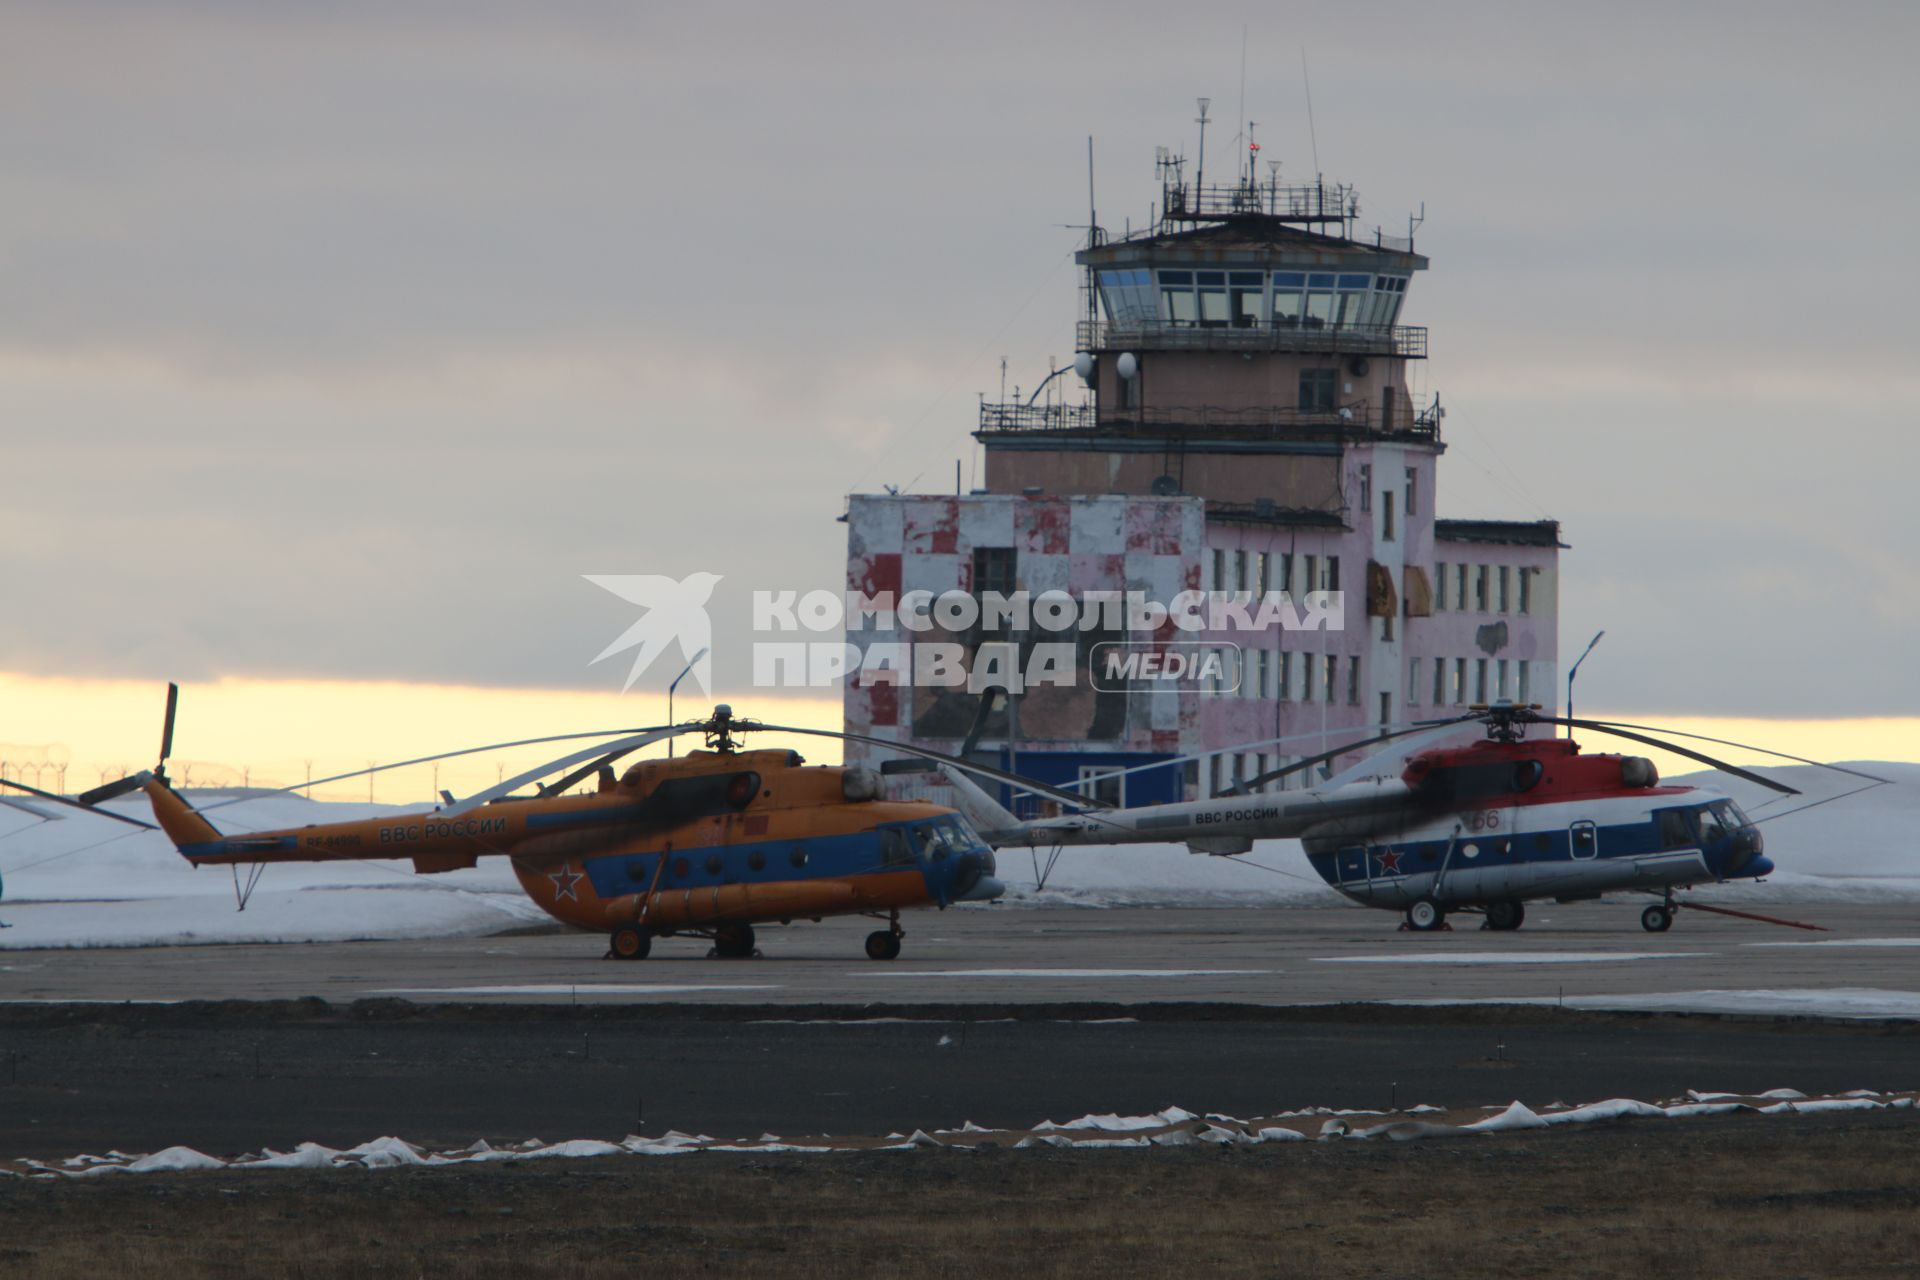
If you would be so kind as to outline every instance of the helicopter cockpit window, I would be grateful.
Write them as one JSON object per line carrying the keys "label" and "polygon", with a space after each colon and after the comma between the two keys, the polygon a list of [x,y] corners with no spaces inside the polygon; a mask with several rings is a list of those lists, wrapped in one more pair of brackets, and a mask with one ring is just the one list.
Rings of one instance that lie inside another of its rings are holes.
{"label": "helicopter cockpit window", "polygon": [[1751,825],[1751,821],[1733,800],[1724,800],[1715,803],[1712,808],[1726,827],[1730,830]]}
{"label": "helicopter cockpit window", "polygon": [[1710,841],[1723,838],[1731,834],[1730,828],[1723,822],[1717,805],[1699,810],[1697,816],[1702,841]]}
{"label": "helicopter cockpit window", "polygon": [[1682,810],[1664,810],[1659,813],[1658,820],[1662,850],[1671,850],[1691,847],[1696,843],[1691,824]]}
{"label": "helicopter cockpit window", "polygon": [[893,866],[911,864],[914,858],[908,843],[906,832],[901,827],[883,828],[880,832],[882,863],[886,865]]}

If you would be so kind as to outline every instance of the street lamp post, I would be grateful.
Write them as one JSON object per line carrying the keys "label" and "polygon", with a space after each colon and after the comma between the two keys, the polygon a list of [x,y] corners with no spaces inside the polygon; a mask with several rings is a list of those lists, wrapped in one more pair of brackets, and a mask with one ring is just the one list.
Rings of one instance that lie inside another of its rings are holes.
{"label": "street lamp post", "polygon": [[[708,647],[703,646],[688,662],[670,684],[668,691],[668,723],[673,725],[673,702],[675,690],[680,682],[709,651]],[[675,747],[674,739],[670,737],[668,741],[669,747],[669,757],[673,759]]]}
{"label": "street lamp post", "polygon": [[[1597,632],[1570,670],[1567,683],[1568,692],[1567,697],[1566,718],[1570,721],[1573,717],[1573,690],[1574,680],[1581,664],[1603,637],[1606,632],[1602,630]],[[1567,727],[1567,736],[1571,738],[1572,727],[1570,723]]]}

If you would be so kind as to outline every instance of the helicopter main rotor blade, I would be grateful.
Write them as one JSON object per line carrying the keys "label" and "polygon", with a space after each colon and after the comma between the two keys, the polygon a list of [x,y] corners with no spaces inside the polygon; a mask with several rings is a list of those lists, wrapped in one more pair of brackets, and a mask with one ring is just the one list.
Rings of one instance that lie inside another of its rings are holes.
{"label": "helicopter main rotor blade", "polygon": [[705,721],[653,729],[610,743],[604,743],[572,753],[504,780],[494,786],[473,794],[439,811],[441,817],[454,817],[506,796],[529,782],[535,782],[558,770],[570,767],[584,760],[596,761],[610,750],[622,754],[680,734],[705,729]]}
{"label": "helicopter main rotor blade", "polygon": [[562,794],[576,784],[599,771],[602,767],[610,767],[614,762],[640,748],[636,747],[624,747],[610,752],[581,766],[555,783],[541,785],[540,790],[541,796],[552,796]]}
{"label": "helicopter main rotor blade", "polygon": [[158,767],[163,768],[171,755],[179,691],[177,683],[169,682],[162,736],[158,761]]}
{"label": "helicopter main rotor blade", "polygon": [[1693,739],[1756,752],[1885,785],[1891,784],[1891,780],[1842,766],[1810,759],[1771,749],[1694,733],[1669,729],[1663,726],[1652,726],[1610,721],[1593,721],[1594,724]]}
{"label": "helicopter main rotor blade", "polygon": [[1053,798],[1079,809],[1105,809],[1113,807],[1089,797],[1045,784],[1012,772],[964,760],[954,756],[902,742],[854,733],[773,725],[752,721],[735,721],[735,727],[743,731],[782,732],[854,741],[931,760],[1006,783],[1019,789]]}
{"label": "helicopter main rotor blade", "polygon": [[492,751],[539,745],[552,742],[618,738],[622,735],[642,734],[670,726],[657,726],[650,728],[629,728],[555,735],[491,744],[385,764],[282,787],[257,789],[252,795],[199,807],[203,813],[264,795],[296,792],[310,787],[358,778],[381,772]]}
{"label": "helicopter main rotor blade", "polygon": [[1790,795],[1802,794],[1797,789],[1700,752],[1659,738],[1613,726],[1605,722],[1559,717],[1540,717],[1536,721],[1589,730],[1635,741],[1680,755],[1708,765],[1715,769],[1754,783],[1780,793]]}
{"label": "helicopter main rotor blade", "polygon": [[[22,783],[6,779],[0,779],[0,785],[28,793],[42,799],[127,824],[147,829],[157,829],[155,825],[132,817],[97,808],[81,799],[70,798]],[[120,780],[141,785],[145,780],[145,775],[136,775],[132,778]],[[108,786],[119,786],[118,782]],[[132,786],[124,790],[133,790]]]}
{"label": "helicopter main rotor blade", "polygon": [[1247,794],[1249,790],[1358,750],[1378,745],[1392,740],[1449,726],[1482,719],[1478,714],[1415,724],[1411,727],[1398,729],[1363,740],[1352,742],[1315,756],[1305,758],[1283,767],[1237,783],[1216,793],[1214,798],[1229,797]]}

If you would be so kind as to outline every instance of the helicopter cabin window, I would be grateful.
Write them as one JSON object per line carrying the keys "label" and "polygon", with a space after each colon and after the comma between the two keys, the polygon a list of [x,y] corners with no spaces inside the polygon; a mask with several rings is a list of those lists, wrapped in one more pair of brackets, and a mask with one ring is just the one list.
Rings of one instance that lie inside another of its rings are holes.
{"label": "helicopter cabin window", "polygon": [[690,864],[686,858],[682,857],[674,860],[672,866],[672,874],[677,878],[686,878],[690,872]]}
{"label": "helicopter cabin window", "polygon": [[1259,272],[1232,272],[1229,277],[1232,323],[1235,328],[1254,328],[1259,326],[1264,292],[1264,274]]}
{"label": "helicopter cabin window", "polygon": [[1306,279],[1304,272],[1277,272],[1273,274],[1272,325],[1277,328],[1292,328],[1301,326],[1304,316],[1304,294]]}
{"label": "helicopter cabin window", "polygon": [[1661,811],[1657,817],[1662,850],[1691,848],[1695,843],[1693,829],[1684,811],[1675,809]]}
{"label": "helicopter cabin window", "polygon": [[1702,843],[1724,838],[1732,834],[1731,830],[1723,821],[1716,808],[1705,808],[1698,811],[1697,816]]}
{"label": "helicopter cabin window", "polygon": [[710,875],[720,875],[723,869],[723,863],[720,855],[714,854],[708,856],[705,861],[705,870]]}
{"label": "helicopter cabin window", "polygon": [[809,859],[808,851],[802,846],[795,846],[789,855],[789,861],[791,866],[797,869],[803,868],[807,866]]}
{"label": "helicopter cabin window", "polygon": [[1298,408],[1303,412],[1331,412],[1335,407],[1338,370],[1330,368],[1309,368],[1300,370],[1298,382]]}
{"label": "helicopter cabin window", "polygon": [[764,851],[756,849],[749,854],[748,865],[751,870],[756,872],[764,870],[766,865],[766,857]]}
{"label": "helicopter cabin window", "polygon": [[1202,327],[1226,327],[1228,323],[1228,302],[1226,288],[1226,273],[1215,271],[1204,271],[1195,273],[1198,302],[1199,322]]}
{"label": "helicopter cabin window", "polygon": [[1163,270],[1158,273],[1160,292],[1160,318],[1162,322],[1174,326],[1195,326],[1198,318],[1193,288],[1193,272]]}
{"label": "helicopter cabin window", "polygon": [[1571,854],[1575,858],[1591,858],[1597,854],[1597,827],[1592,821],[1582,820],[1572,824],[1569,830]]}

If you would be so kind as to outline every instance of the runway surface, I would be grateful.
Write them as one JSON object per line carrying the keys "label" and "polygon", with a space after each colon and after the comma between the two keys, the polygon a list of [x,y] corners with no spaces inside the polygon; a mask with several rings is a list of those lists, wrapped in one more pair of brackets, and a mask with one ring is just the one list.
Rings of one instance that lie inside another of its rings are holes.
{"label": "runway surface", "polygon": [[1725,1011],[1920,1017],[1920,904],[1826,905],[1771,909],[1830,929],[1819,934],[1684,910],[1669,933],[1649,934],[1638,926],[1640,899],[1561,906],[1535,904],[1525,928],[1509,934],[1480,930],[1477,917],[1456,917],[1457,930],[1433,934],[1402,933],[1389,913],[1338,907],[1234,909],[968,909],[903,916],[908,932],[900,959],[868,961],[860,949],[870,921],[846,919],[759,930],[759,959],[708,960],[708,943],[692,938],[659,940],[644,962],[608,961],[601,937],[575,933],[398,942],[0,952],[0,999],[15,1001],[157,1001],[320,997],[335,1004],[387,996],[413,1001],[741,1005],[1132,1004],[1166,1002],[1290,1005],[1358,1001],[1523,1000],[1664,1007],[1649,997],[1714,991]]}
{"label": "runway surface", "polygon": [[[1845,1021],[1846,1014],[1899,1012],[1920,1003],[1920,921],[1913,906],[1823,906],[1798,913],[1833,930],[1814,934],[1687,912],[1667,935],[1643,933],[1633,904],[1546,908],[1520,932],[1401,933],[1387,914],[1337,908],[1234,910],[970,910],[912,916],[902,958],[876,963],[860,954],[865,920],[761,931],[761,959],[712,961],[698,939],[663,939],[646,962],[605,961],[598,936],[554,933],[474,940],[12,952],[0,957],[0,1157],[186,1145],[216,1153],[311,1141],[344,1146],[389,1134],[428,1144],[617,1137],[676,1128],[732,1137],[1030,1123],[1097,1112],[1146,1113],[1171,1105],[1249,1115],[1294,1107],[1470,1106],[1670,1097],[1687,1091],[1906,1089],[1920,1082],[1920,1022]],[[1594,1002],[1661,1009],[1716,999],[1740,1013],[1816,1014],[1817,1020],[1695,1018],[1594,1012]],[[1386,1002],[1518,1001],[1535,1007],[1422,1006]]]}

